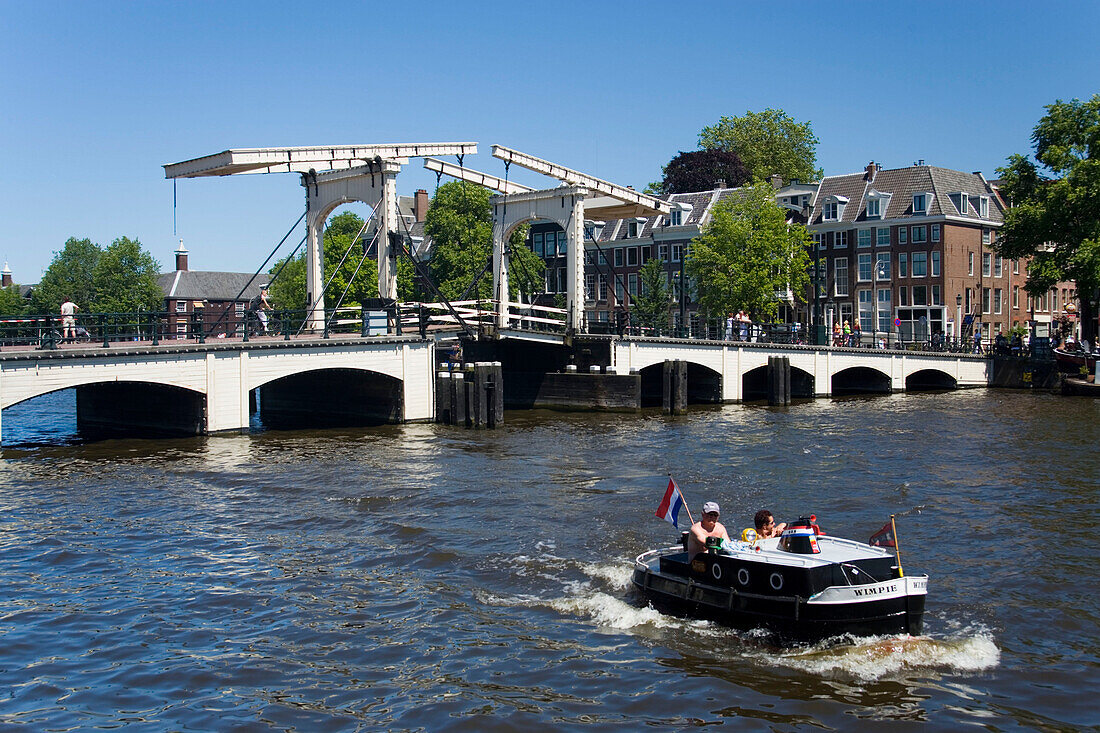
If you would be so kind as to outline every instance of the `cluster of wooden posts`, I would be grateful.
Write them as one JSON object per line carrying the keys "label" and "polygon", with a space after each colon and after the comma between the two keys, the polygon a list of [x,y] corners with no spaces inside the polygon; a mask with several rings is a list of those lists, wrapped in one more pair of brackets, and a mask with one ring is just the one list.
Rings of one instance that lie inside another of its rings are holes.
{"label": "cluster of wooden posts", "polygon": [[477,428],[494,428],[504,422],[504,400],[501,362],[477,362],[459,367],[440,369],[436,374],[436,421],[443,424],[456,425]]}

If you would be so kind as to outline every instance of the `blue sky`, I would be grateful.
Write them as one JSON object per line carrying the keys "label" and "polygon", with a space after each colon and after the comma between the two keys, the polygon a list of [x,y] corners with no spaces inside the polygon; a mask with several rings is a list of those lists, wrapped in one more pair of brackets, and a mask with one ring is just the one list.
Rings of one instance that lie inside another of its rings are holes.
{"label": "blue sky", "polygon": [[[137,237],[167,270],[179,237],[190,251],[191,269],[255,271],[305,206],[297,176],[289,174],[179,180],[173,236],[173,188],[161,166],[230,148],[475,140],[481,152],[465,164],[501,176],[504,164],[488,155],[492,143],[511,147],[626,185],[643,188],[678,151],[695,149],[699,130],[725,116],[777,107],[812,126],[819,139],[818,162],[828,175],[856,171],[873,159],[893,168],[917,161],[993,176],[1008,154],[1029,152],[1031,129],[1054,99],[1087,98],[1100,91],[1100,46],[1095,40],[1100,4],[1048,2],[651,3],[343,2],[64,2],[0,0],[0,144],[5,170],[0,179],[0,258],[9,262],[17,282],[35,282],[68,237],[88,237],[104,246],[119,236]],[[435,178],[414,160],[398,178],[399,194],[434,188]],[[512,169],[512,179],[546,187],[550,181]]]}

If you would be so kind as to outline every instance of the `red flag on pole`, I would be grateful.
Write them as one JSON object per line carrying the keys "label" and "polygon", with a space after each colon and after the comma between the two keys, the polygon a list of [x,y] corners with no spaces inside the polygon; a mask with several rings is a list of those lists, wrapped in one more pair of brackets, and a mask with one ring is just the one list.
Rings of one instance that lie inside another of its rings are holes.
{"label": "red flag on pole", "polygon": [[874,546],[896,548],[896,540],[892,520],[886,523],[880,530],[872,535],[869,540],[869,545]]}

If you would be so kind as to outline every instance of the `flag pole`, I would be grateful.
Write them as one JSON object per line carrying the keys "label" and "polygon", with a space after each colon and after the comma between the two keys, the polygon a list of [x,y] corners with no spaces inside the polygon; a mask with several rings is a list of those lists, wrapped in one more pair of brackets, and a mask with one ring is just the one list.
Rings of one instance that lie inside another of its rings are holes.
{"label": "flag pole", "polygon": [[895,515],[891,513],[891,526],[893,531],[893,535],[896,559],[899,571],[899,577],[905,577],[900,559],[900,544],[898,540],[895,521]]}
{"label": "flag pole", "polygon": [[669,478],[672,483],[675,487],[677,492],[680,496],[683,501],[684,507],[687,511],[690,523],[693,527],[694,521],[692,517],[688,503],[679,486],[672,477],[671,473],[669,473]]}

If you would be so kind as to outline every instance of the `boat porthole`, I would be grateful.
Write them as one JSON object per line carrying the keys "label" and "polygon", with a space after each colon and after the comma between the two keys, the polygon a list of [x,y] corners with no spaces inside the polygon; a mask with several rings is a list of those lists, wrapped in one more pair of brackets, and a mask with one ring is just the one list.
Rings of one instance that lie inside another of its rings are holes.
{"label": "boat porthole", "polygon": [[711,574],[715,580],[721,579],[722,573],[722,567],[716,563],[711,565]]}
{"label": "boat porthole", "polygon": [[770,583],[771,587],[775,590],[780,590],[782,587],[784,582],[783,577],[780,573],[776,572],[771,574],[770,579]]}
{"label": "boat porthole", "polygon": [[748,585],[750,577],[748,572],[746,568],[742,568],[738,570],[738,576],[737,574],[738,582],[742,585]]}

